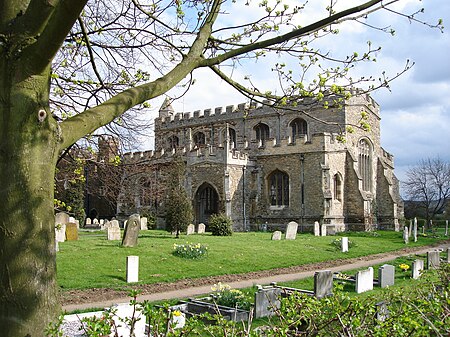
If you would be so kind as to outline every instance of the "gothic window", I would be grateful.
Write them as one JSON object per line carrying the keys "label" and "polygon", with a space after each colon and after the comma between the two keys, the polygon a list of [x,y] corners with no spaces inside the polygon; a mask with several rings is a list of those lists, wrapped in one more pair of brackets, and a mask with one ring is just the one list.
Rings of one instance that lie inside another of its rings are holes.
{"label": "gothic window", "polygon": [[296,141],[294,140],[307,135],[307,125],[306,121],[300,118],[297,118],[290,123],[290,124],[292,131],[292,141]]}
{"label": "gothic window", "polygon": [[269,130],[270,132],[269,126],[263,123],[258,123],[254,128],[256,134],[256,138],[260,144],[261,145],[265,145],[266,140],[270,139],[269,138]]}
{"label": "gothic window", "polygon": [[171,150],[176,149],[179,145],[179,138],[177,136],[173,135],[168,138],[169,149]]}
{"label": "gothic window", "polygon": [[269,183],[269,192],[270,204],[273,206],[289,206],[289,177],[286,173],[276,170],[270,174],[268,179]]}
{"label": "gothic window", "polygon": [[228,136],[230,144],[231,147],[232,145],[232,148],[236,148],[236,131],[232,128],[228,128]]}
{"label": "gothic window", "polygon": [[196,132],[193,137],[194,145],[197,146],[201,146],[206,144],[205,134],[202,132]]}
{"label": "gothic window", "polygon": [[339,201],[342,201],[342,178],[340,174],[338,173],[337,172],[334,176],[333,181],[334,179],[334,198]]}
{"label": "gothic window", "polygon": [[371,147],[369,143],[366,139],[361,139],[358,144],[358,149],[359,155],[358,159],[359,173],[362,179],[362,189],[365,191],[372,191],[372,178],[371,151]]}

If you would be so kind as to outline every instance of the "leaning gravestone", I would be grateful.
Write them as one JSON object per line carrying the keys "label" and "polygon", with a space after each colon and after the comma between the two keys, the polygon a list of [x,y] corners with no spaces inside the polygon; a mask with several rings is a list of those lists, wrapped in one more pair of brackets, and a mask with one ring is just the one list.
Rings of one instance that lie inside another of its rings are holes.
{"label": "leaning gravestone", "polygon": [[66,240],[69,241],[74,241],[78,240],[78,229],[76,224],[74,223],[67,223],[66,226]]}
{"label": "leaning gravestone", "polygon": [[189,224],[187,228],[187,235],[195,234],[195,226],[193,224]]}
{"label": "leaning gravestone", "polygon": [[140,218],[139,214],[133,214],[128,218],[124,233],[122,242],[122,246],[127,247],[134,247],[136,246],[138,242],[138,238],[140,227]]}
{"label": "leaning gravestone", "polygon": [[328,270],[323,270],[325,271],[321,271],[315,272],[314,277],[314,293],[317,298],[322,298],[327,296],[331,296],[333,293],[333,275],[332,271]]}
{"label": "leaning gravestone", "polygon": [[439,268],[440,264],[440,252],[438,251],[428,251],[427,254],[427,269],[434,269]]}
{"label": "leaning gravestone", "polygon": [[320,236],[320,226],[319,222],[315,221],[314,224],[314,236]]}
{"label": "leaning gravestone", "polygon": [[272,236],[272,240],[281,240],[282,235],[281,231],[276,231],[274,232],[273,232]]}
{"label": "leaning gravestone", "polygon": [[293,222],[289,222],[287,226],[286,231],[285,239],[288,240],[295,240],[296,238],[298,228],[298,224],[297,223],[292,221]]}
{"label": "leaning gravestone", "polygon": [[381,288],[384,288],[388,286],[394,285],[395,279],[395,267],[391,265],[385,264],[380,267],[378,271],[379,284]]}
{"label": "leaning gravestone", "polygon": [[373,289],[373,269],[374,268],[370,267],[368,269],[359,271],[356,274],[356,292],[359,293],[365,292]]}
{"label": "leaning gravestone", "polygon": [[119,227],[107,227],[107,240],[121,240],[121,232]]}
{"label": "leaning gravestone", "polygon": [[143,230],[148,230],[148,218],[146,217],[142,217],[141,220],[141,225],[140,229]]}
{"label": "leaning gravestone", "polygon": [[197,233],[200,234],[204,234],[206,229],[205,226],[205,224],[203,223],[199,223],[198,225],[198,229]]}
{"label": "leaning gravestone", "polygon": [[412,264],[412,277],[413,279],[417,279],[420,277],[421,273],[424,269],[424,261],[420,259],[416,259]]}

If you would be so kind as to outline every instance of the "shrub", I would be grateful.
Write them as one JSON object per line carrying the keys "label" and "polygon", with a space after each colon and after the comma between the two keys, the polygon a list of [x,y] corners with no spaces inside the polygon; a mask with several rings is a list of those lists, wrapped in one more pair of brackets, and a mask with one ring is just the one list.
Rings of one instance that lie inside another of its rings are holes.
{"label": "shrub", "polygon": [[184,258],[189,259],[196,259],[201,258],[207,255],[207,246],[199,243],[195,244],[189,243],[185,243],[187,244],[174,244],[174,248],[173,255]]}
{"label": "shrub", "polygon": [[232,234],[232,221],[229,217],[224,214],[212,214],[209,220],[209,229],[212,233],[212,235],[217,236],[231,236]]}
{"label": "shrub", "polygon": [[216,304],[219,305],[247,310],[249,310],[251,306],[251,301],[246,298],[245,294],[241,291],[237,289],[231,289],[229,285],[224,284],[220,283],[214,285],[211,289],[213,290],[212,296]]}

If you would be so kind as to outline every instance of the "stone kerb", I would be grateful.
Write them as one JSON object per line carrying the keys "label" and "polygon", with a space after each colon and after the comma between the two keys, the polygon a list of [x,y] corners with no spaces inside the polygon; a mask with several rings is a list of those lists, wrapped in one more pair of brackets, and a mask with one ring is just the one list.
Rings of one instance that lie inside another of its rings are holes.
{"label": "stone kerb", "polygon": [[292,221],[293,222],[289,222],[287,226],[286,231],[285,239],[288,240],[295,240],[296,238],[298,228],[298,224],[297,223]]}
{"label": "stone kerb", "polygon": [[374,268],[370,267],[368,269],[359,271],[356,274],[356,283],[355,288],[357,293],[360,293],[372,290],[373,288],[373,269]]}

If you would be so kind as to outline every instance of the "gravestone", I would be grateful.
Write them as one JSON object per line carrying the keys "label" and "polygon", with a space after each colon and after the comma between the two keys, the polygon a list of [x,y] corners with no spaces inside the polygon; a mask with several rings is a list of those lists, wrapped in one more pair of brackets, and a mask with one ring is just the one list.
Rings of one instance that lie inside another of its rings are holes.
{"label": "gravestone", "polygon": [[321,236],[327,236],[327,226],[326,224],[322,224],[321,227]]}
{"label": "gravestone", "polygon": [[188,235],[195,234],[195,226],[193,224],[189,224],[187,227],[187,232],[186,234]]}
{"label": "gravestone", "polygon": [[408,226],[407,228],[405,225],[403,233],[403,239],[405,244],[408,244],[409,242]]}
{"label": "gravestone", "polygon": [[111,220],[109,223],[109,227],[115,227],[120,228],[120,226],[119,221],[114,219],[115,220]]}
{"label": "gravestone", "polygon": [[126,273],[126,275],[127,283],[131,283],[138,282],[139,280],[139,256],[127,256]]}
{"label": "gravestone", "polygon": [[412,235],[412,220],[409,220],[408,236],[409,239]]}
{"label": "gravestone", "polygon": [[413,261],[412,266],[412,277],[413,279],[417,279],[420,277],[421,273],[424,269],[424,261],[420,259],[417,259]]}
{"label": "gravestone", "polygon": [[70,216],[68,222],[75,223],[75,218]]}
{"label": "gravestone", "polygon": [[74,223],[67,223],[66,226],[66,240],[69,241],[74,241],[78,240],[78,229],[76,224]]}
{"label": "gravestone", "polygon": [[55,240],[58,242],[64,242],[66,239],[66,224],[57,224],[55,227]]}
{"label": "gravestone", "polygon": [[140,218],[139,214],[133,214],[128,218],[127,225],[125,229],[122,241],[122,246],[127,247],[134,247],[136,246],[138,242],[138,238],[140,227]]}
{"label": "gravestone", "polygon": [[59,252],[59,243],[56,239],[55,242],[55,252]]}
{"label": "gravestone", "polygon": [[100,226],[103,226],[105,222],[105,220],[104,219],[100,219],[99,222]]}
{"label": "gravestone", "polygon": [[55,214],[55,226],[57,226],[59,224],[64,225],[68,223],[70,218],[68,214],[63,212],[60,212]]}
{"label": "gravestone", "polygon": [[273,231],[272,238],[270,239],[275,240],[281,240],[282,235],[281,231],[275,231],[274,233]]}
{"label": "gravestone", "polygon": [[94,218],[92,223],[95,225],[98,225],[99,223],[98,219],[96,218]]}
{"label": "gravestone", "polygon": [[281,304],[280,300],[281,292],[281,288],[274,287],[270,287],[264,288],[258,285],[258,289],[255,293],[255,299],[254,318],[267,317],[273,316],[275,314],[276,310],[280,308]]}
{"label": "gravestone", "polygon": [[141,228],[139,229],[144,230],[148,230],[148,218],[146,217],[142,217],[141,220]]}
{"label": "gravestone", "polygon": [[413,231],[413,236],[414,242],[417,242],[417,218],[414,218]]}
{"label": "gravestone", "polygon": [[121,231],[119,227],[107,227],[107,240],[121,240]]}
{"label": "gravestone", "polygon": [[392,265],[384,264],[379,268],[378,273],[379,284],[381,288],[384,288],[389,286],[394,285],[395,279],[395,267]]}
{"label": "gravestone", "polygon": [[77,219],[75,219],[74,222],[77,226],[78,230],[80,227],[79,220]]}
{"label": "gravestone", "polygon": [[341,240],[341,252],[348,252],[348,237],[342,237]]}
{"label": "gravestone", "polygon": [[425,234],[425,226],[422,226],[422,234]]}
{"label": "gravestone", "polygon": [[332,271],[328,270],[323,270],[325,271],[318,271],[314,273],[314,293],[317,298],[322,298],[327,296],[331,296],[333,293],[333,275]]}
{"label": "gravestone", "polygon": [[205,225],[204,223],[200,223],[199,222],[198,227],[197,233],[200,234],[204,234],[205,232]]}
{"label": "gravestone", "polygon": [[448,236],[448,220],[446,220],[445,229],[445,236]]}
{"label": "gravestone", "polygon": [[450,263],[450,248],[447,248],[447,258],[446,262],[449,263]]}
{"label": "gravestone", "polygon": [[288,240],[295,240],[296,238],[298,228],[298,224],[295,222],[292,221],[287,224],[285,239]]}
{"label": "gravestone", "polygon": [[434,269],[439,268],[440,264],[440,252],[438,251],[428,251],[427,254],[427,269]]}
{"label": "gravestone", "polygon": [[376,314],[376,319],[381,322],[384,322],[388,317],[389,319],[390,315],[387,304],[385,301],[382,301],[375,304]]}
{"label": "gravestone", "polygon": [[110,307],[115,310],[115,314],[113,317],[114,325],[117,330],[117,334],[113,334],[113,336],[130,336],[131,322],[129,319],[134,315],[133,326],[134,324],[133,332],[133,336],[138,337],[142,337],[147,336],[146,331],[146,318],[141,311],[137,310],[132,304],[128,303],[122,303]]}
{"label": "gravestone", "polygon": [[320,236],[320,226],[319,222],[315,221],[314,224],[314,236]]}
{"label": "gravestone", "polygon": [[368,269],[359,271],[356,274],[356,283],[355,288],[357,293],[360,293],[368,291],[373,289],[373,269],[374,268],[370,267]]}
{"label": "gravestone", "polygon": [[88,226],[92,224],[91,218],[86,218],[85,223],[86,226]]}

